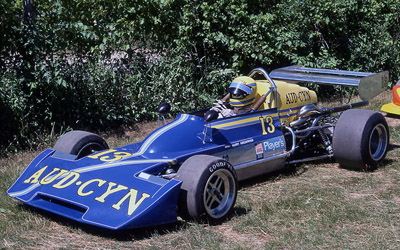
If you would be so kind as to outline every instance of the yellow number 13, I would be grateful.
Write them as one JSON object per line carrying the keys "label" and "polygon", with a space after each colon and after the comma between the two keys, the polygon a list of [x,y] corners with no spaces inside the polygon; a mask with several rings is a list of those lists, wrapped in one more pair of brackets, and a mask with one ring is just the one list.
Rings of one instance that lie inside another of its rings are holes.
{"label": "yellow number 13", "polygon": [[123,152],[118,152],[118,151],[114,149],[110,149],[106,151],[105,151],[92,155],[87,156],[88,158],[97,159],[98,159],[104,162],[112,162],[123,159],[123,158],[128,157],[132,155],[131,153]]}
{"label": "yellow number 13", "polygon": [[261,122],[262,127],[263,135],[271,134],[275,132],[275,127],[273,123],[273,118],[271,116],[267,116],[265,117],[261,117],[259,118]]}

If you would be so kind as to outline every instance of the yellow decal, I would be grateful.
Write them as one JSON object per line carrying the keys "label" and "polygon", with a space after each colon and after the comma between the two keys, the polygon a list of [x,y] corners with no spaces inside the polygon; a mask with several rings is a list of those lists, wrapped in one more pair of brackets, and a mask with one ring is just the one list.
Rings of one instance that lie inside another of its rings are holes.
{"label": "yellow decal", "polygon": [[97,179],[94,179],[87,181],[84,183],[79,187],[77,192],[79,196],[87,196],[95,192],[92,190],[85,192],[83,192],[83,189],[87,187],[90,184],[96,182],[98,182],[97,186],[100,187],[106,182],[105,180]]}
{"label": "yellow decal", "polygon": [[[258,118],[260,119],[263,133],[263,135],[271,134],[275,132],[275,127],[273,123],[273,118],[270,116],[266,116],[265,118],[263,117]],[[266,122],[267,126],[266,128],[265,124]]]}
{"label": "yellow decal", "polygon": [[[64,169],[60,171],[59,170],[61,169],[57,168],[54,168],[52,171],[43,178],[41,179],[40,184],[44,185],[48,184],[52,182],[61,176],[67,173],[69,171]],[[52,174],[59,171],[60,172],[54,175]]]}
{"label": "yellow decal", "polygon": [[109,149],[109,150],[104,151],[96,154],[87,156],[88,158],[97,159],[101,156],[103,155],[117,151],[118,150],[113,149]]}
{"label": "yellow decal", "polygon": [[95,200],[103,203],[105,202],[105,198],[111,194],[122,190],[126,190],[129,188],[127,187],[122,185],[118,185],[116,188],[112,189],[117,184],[109,181],[107,191],[100,196],[95,198]]}
{"label": "yellow decal", "polygon": [[140,199],[136,203],[138,191],[134,189],[130,189],[130,191],[117,203],[111,206],[115,209],[118,210],[120,210],[121,205],[124,201],[130,197],[129,201],[128,210],[128,216],[132,215],[133,213],[140,205],[144,200],[150,197],[150,195],[146,193],[142,193],[142,195]]}
{"label": "yellow decal", "polygon": [[116,152],[118,151],[114,149],[110,149],[106,151],[105,151],[92,155],[86,156],[89,158],[94,159],[98,159],[105,162],[112,162],[123,159],[123,158],[128,157],[133,155],[130,153],[119,151],[121,152]]}
{"label": "yellow decal", "polygon": [[46,166],[36,172],[30,177],[23,182],[25,183],[37,183],[39,179],[39,178],[42,174],[47,168],[49,166]]}
{"label": "yellow decal", "polygon": [[[71,171],[64,169],[54,168],[42,178],[41,177],[48,166],[45,166],[36,172],[30,177],[23,182],[31,185],[37,183],[43,185],[47,185],[58,180],[58,182],[51,186],[58,189],[62,189],[72,185],[79,186],[77,190],[77,194],[82,197],[88,196],[94,194],[96,191],[95,187],[101,188],[108,181],[96,178],[85,182],[79,181],[80,175],[78,172]],[[128,205],[127,212],[128,216],[132,215],[137,209],[147,198],[151,197],[151,195],[143,192],[137,201],[139,191],[132,188],[127,191],[129,187],[112,182],[108,182],[107,189],[106,189],[104,193],[93,199],[103,204],[106,200],[105,199],[111,195],[118,195],[119,201],[111,206],[114,210],[120,210],[122,204],[126,201],[128,201]],[[111,152],[102,152],[98,157]],[[125,153],[123,154],[119,154],[119,156],[125,157]]]}
{"label": "yellow decal", "polygon": [[[69,186],[75,182],[80,176],[80,174],[76,172],[70,171],[72,172],[69,172],[67,176],[66,176],[57,183],[52,186],[53,187],[59,189],[65,188]],[[72,180],[71,178],[72,176]],[[65,183],[66,182],[68,183]]]}
{"label": "yellow decal", "polygon": [[121,159],[132,155],[131,153],[123,152],[116,152],[113,154],[114,158],[110,158],[110,156],[104,156],[99,159],[102,161],[109,162],[113,162]]}

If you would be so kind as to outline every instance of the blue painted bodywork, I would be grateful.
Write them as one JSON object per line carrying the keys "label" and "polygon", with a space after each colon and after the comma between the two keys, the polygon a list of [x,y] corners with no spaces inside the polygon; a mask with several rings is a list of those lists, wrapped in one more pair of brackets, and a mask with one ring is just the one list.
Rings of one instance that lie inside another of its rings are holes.
{"label": "blue painted bodywork", "polygon": [[162,178],[159,174],[169,167],[177,168],[189,157],[198,154],[218,155],[229,160],[234,166],[248,162],[258,161],[271,155],[285,151],[285,142],[282,131],[279,130],[280,120],[276,109],[269,109],[217,120],[206,123],[203,117],[203,113],[179,114],[175,120],[157,129],[142,142],[108,150],[75,160],[74,156],[56,152],[52,149],[47,149],[35,158],[6,194],[29,205],[61,215],[80,222],[112,229],[121,229],[145,227],[173,222],[177,220],[177,202],[180,190],[181,180]]}

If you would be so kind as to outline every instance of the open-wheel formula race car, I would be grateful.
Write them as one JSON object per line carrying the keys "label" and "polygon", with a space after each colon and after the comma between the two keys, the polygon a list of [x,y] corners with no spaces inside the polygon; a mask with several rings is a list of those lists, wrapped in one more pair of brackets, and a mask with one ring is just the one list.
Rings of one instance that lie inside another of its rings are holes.
{"label": "open-wheel formula race car", "polygon": [[[65,134],[56,142],[54,148],[46,150],[36,157],[7,192],[8,195],[32,206],[84,223],[114,230],[145,227],[175,222],[179,213],[182,218],[203,221],[216,221],[224,219],[233,208],[236,200],[239,181],[281,169],[289,164],[329,158],[334,158],[341,166],[362,170],[374,169],[385,157],[389,141],[389,130],[384,117],[376,112],[360,109],[351,109],[367,104],[369,100],[384,90],[388,82],[388,72],[369,73],[307,68],[295,66],[273,70],[270,75],[262,68],[251,70],[249,77],[263,79],[255,80],[257,87],[256,100],[252,112],[220,118],[215,110],[208,108],[185,114],[178,114],[175,120],[158,128],[141,142],[110,149],[104,139],[95,134],[82,131],[72,131]],[[358,87],[361,102],[329,108],[316,107],[317,97],[315,92],[300,86],[300,82]],[[159,107],[160,115],[168,111],[169,106],[165,104]]]}

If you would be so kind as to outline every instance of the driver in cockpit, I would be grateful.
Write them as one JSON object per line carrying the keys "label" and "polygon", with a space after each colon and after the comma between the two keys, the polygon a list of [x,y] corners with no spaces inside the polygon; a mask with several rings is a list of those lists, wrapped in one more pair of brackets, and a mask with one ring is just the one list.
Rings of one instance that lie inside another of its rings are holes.
{"label": "driver in cockpit", "polygon": [[235,78],[229,86],[228,91],[229,93],[222,99],[216,101],[211,109],[217,111],[219,114],[218,118],[228,117],[253,111],[252,107],[255,101],[257,89],[257,85],[254,79],[247,76],[241,76],[236,78]]}

